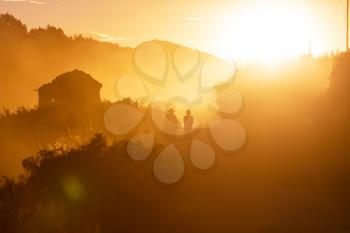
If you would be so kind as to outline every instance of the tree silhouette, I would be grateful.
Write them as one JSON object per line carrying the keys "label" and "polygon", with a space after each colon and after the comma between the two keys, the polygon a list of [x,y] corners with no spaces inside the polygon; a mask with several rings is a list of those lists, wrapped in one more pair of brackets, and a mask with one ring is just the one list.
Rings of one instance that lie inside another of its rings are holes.
{"label": "tree silhouette", "polygon": [[350,66],[349,68],[350,60],[350,53],[342,53],[338,55],[334,63],[334,66],[330,81],[329,93],[333,101],[333,105],[340,107],[338,110],[346,110],[350,112],[350,106],[349,102],[350,96]]}
{"label": "tree silhouette", "polygon": [[12,42],[10,43],[16,42],[21,39],[24,39],[27,35],[27,29],[25,25],[22,22],[11,15],[7,13],[5,14],[0,15],[0,32],[1,30],[0,37],[0,41],[4,40],[7,42]]}

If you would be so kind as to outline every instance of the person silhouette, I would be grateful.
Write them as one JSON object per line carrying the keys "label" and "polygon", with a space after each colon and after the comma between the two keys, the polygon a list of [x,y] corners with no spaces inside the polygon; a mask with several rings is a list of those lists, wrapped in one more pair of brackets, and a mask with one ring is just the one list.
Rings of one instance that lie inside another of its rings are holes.
{"label": "person silhouette", "polygon": [[173,108],[169,108],[171,109],[168,109],[166,117],[167,119],[166,125],[167,131],[167,133],[174,135],[176,135],[177,132],[178,120],[175,114],[175,110]]}
{"label": "person silhouette", "polygon": [[193,121],[194,119],[191,113],[191,111],[189,108],[186,112],[186,116],[185,114],[183,121],[184,121],[184,133],[187,134],[192,132]]}

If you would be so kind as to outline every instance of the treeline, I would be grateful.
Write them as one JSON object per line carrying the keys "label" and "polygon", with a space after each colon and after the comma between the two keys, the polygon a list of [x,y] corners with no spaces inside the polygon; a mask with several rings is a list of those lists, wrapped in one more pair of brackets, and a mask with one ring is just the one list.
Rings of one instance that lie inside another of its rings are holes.
{"label": "treeline", "polygon": [[9,14],[0,14],[0,80],[1,84],[0,91],[1,106],[10,107],[12,110],[19,106],[34,106],[37,102],[37,93],[35,92],[41,85],[50,81],[59,74],[63,73],[69,70],[78,69],[84,70],[103,83],[105,87],[102,91],[104,99],[110,94],[113,98],[112,91],[106,87],[113,86],[116,77],[127,70],[131,70],[131,60],[132,49],[120,47],[116,44],[106,43],[97,41],[90,38],[85,38],[79,35],[73,36],[66,36],[62,29],[51,26],[44,28],[34,28],[29,30],[21,21]]}

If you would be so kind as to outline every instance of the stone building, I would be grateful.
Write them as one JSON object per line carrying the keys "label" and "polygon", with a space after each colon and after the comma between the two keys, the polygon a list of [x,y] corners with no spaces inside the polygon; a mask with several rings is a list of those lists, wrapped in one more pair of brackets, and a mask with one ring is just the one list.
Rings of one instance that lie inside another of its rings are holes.
{"label": "stone building", "polygon": [[102,85],[91,76],[84,72],[78,70],[74,70],[63,74],[57,77],[49,83],[45,84],[38,89],[39,101],[39,108],[51,106],[60,106],[76,108],[84,108],[98,104],[100,101],[100,90]]}

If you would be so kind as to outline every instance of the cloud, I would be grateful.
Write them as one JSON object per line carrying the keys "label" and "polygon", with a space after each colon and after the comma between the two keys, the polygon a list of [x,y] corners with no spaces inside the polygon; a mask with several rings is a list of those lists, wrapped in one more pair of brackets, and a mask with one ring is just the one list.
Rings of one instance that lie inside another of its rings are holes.
{"label": "cloud", "polygon": [[5,2],[25,2],[28,0],[2,0]]}
{"label": "cloud", "polygon": [[44,2],[31,0],[27,2],[29,3],[38,5],[42,5],[46,3]]}
{"label": "cloud", "polygon": [[3,0],[3,2],[20,2],[32,4],[37,5],[41,5],[45,4],[45,2],[32,0]]}
{"label": "cloud", "polygon": [[124,37],[120,36],[117,37],[102,33],[91,31],[87,32],[82,32],[81,35],[90,37],[97,40],[104,42],[117,43],[121,41],[125,41],[130,40],[128,37]]}
{"label": "cloud", "polygon": [[188,17],[184,19],[187,21],[198,22],[204,21],[204,18],[202,17]]}

